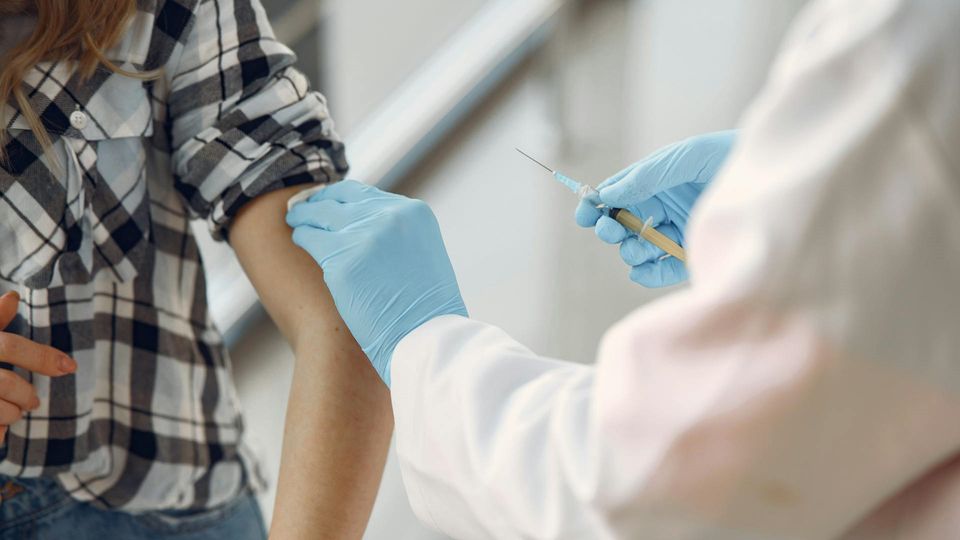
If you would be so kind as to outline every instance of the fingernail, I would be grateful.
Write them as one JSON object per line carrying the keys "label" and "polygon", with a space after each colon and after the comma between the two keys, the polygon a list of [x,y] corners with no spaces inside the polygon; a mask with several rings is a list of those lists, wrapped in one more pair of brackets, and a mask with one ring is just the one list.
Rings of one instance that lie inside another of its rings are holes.
{"label": "fingernail", "polygon": [[36,395],[31,403],[30,410],[35,410],[39,408],[41,403]]}
{"label": "fingernail", "polygon": [[61,371],[65,373],[69,373],[74,371],[77,367],[76,362],[71,358],[65,355],[61,355],[58,361],[58,366]]}

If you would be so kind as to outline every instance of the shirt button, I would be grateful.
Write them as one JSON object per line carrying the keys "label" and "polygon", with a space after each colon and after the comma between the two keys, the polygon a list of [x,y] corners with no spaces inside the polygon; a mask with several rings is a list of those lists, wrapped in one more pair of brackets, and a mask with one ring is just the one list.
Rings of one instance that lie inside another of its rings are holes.
{"label": "shirt button", "polygon": [[87,126],[88,120],[88,116],[81,111],[77,110],[70,114],[70,122],[71,126],[78,130],[83,130]]}

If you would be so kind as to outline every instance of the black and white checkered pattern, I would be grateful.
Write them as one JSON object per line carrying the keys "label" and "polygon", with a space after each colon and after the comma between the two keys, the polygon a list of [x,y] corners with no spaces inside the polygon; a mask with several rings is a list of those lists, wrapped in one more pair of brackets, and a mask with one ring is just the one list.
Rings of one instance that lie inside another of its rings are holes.
{"label": "black and white checkered pattern", "polygon": [[[243,425],[224,347],[208,316],[203,269],[188,220],[202,217],[220,237],[242,205],[260,194],[294,184],[337,181],[346,171],[344,153],[323,99],[292,66],[295,59],[290,50],[275,40],[259,0],[139,0],[139,10],[124,40],[107,54],[125,69],[162,70],[160,79],[144,82],[100,69],[89,81],[80,81],[66,63],[37,65],[25,81],[30,101],[54,139],[54,150],[44,155],[33,133],[12,105],[7,106],[9,161],[0,175],[0,292],[19,290],[23,301],[11,331],[70,353],[80,363],[76,375],[52,379],[15,369],[37,387],[43,406],[11,427],[1,453],[0,474],[14,476],[55,475],[74,497],[103,507],[129,511],[213,507],[260,483],[256,466],[242,439]],[[87,122],[70,122],[76,110]]]}

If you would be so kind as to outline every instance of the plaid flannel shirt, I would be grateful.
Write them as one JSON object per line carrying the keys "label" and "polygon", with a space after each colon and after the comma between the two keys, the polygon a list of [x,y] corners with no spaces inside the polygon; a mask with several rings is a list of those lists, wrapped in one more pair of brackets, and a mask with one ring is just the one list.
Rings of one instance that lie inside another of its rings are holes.
{"label": "plaid flannel shirt", "polygon": [[101,69],[88,81],[80,81],[67,63],[43,63],[31,71],[24,82],[31,103],[54,139],[54,149],[45,156],[23,116],[7,103],[8,162],[0,173],[0,292],[18,290],[22,298],[17,318],[7,330],[67,352],[80,363],[75,375],[49,379],[6,364],[36,387],[43,405],[10,428],[0,454],[0,474],[25,477],[54,476],[76,498],[102,507],[130,511],[217,506],[260,483],[256,465],[242,439],[243,425],[225,348],[208,315],[203,268],[188,221],[203,217],[221,238],[240,207],[259,194],[294,184],[335,181],[347,170],[343,152],[322,96],[310,91],[304,77],[292,68],[294,53],[275,40],[259,0],[140,0],[138,11],[122,41],[107,56],[129,71],[162,70],[159,80],[142,81]]}

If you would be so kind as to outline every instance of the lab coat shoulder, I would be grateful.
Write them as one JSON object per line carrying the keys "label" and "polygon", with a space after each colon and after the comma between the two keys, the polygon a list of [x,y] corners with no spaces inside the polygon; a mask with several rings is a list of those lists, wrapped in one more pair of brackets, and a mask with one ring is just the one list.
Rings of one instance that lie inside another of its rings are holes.
{"label": "lab coat shoulder", "polygon": [[787,84],[807,75],[806,68],[822,71],[833,66],[839,70],[871,72],[884,77],[895,84],[885,86],[903,94],[908,103],[907,114],[919,114],[944,148],[957,148],[960,128],[954,120],[960,113],[960,100],[955,99],[960,82],[960,3],[950,0],[842,0],[831,2],[814,2],[800,17],[786,41],[783,53],[773,71],[773,83],[782,78]]}
{"label": "lab coat shoulder", "polygon": [[[802,18],[774,68],[769,83],[745,116],[743,134],[723,173],[702,200],[691,222],[690,243],[701,248],[692,250],[691,281],[703,291],[725,289],[770,309],[805,315],[821,336],[848,352],[917,370],[911,359],[944,337],[940,317],[960,317],[960,302],[947,289],[960,268],[960,169],[956,165],[960,119],[960,37],[960,4],[948,0],[816,2]],[[815,61],[796,60],[812,49]]]}
{"label": "lab coat shoulder", "polygon": [[[960,5],[952,1],[817,2],[801,19],[771,75],[770,82],[746,115],[742,139],[718,181],[704,197],[690,227],[692,293],[708,303],[697,306],[690,327],[726,311],[737,328],[729,341],[744,347],[737,356],[750,359],[712,410],[764,413],[760,424],[771,444],[765,449],[743,445],[752,437],[739,437],[735,456],[753,455],[747,476],[758,489],[741,491],[730,500],[773,502],[763,493],[786,497],[790,505],[767,513],[771,520],[807,515],[806,530],[835,535],[876,509],[881,500],[896,501],[905,485],[914,487],[912,501],[925,496],[930,507],[945,503],[924,489],[924,477],[957,454],[960,434],[950,419],[960,404],[960,340],[953,322],[960,320],[960,298],[955,281],[960,272],[960,170],[956,165],[960,55]],[[960,526],[952,513],[925,512],[923,521],[905,512],[896,524],[908,538],[911,532]],[[776,388],[769,401],[749,382],[770,364],[780,367],[765,379]],[[731,397],[738,394],[755,405],[731,407]]]}

